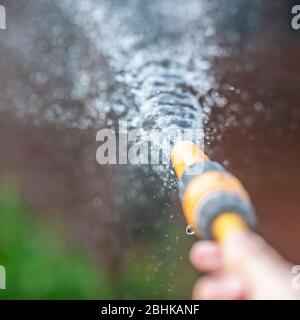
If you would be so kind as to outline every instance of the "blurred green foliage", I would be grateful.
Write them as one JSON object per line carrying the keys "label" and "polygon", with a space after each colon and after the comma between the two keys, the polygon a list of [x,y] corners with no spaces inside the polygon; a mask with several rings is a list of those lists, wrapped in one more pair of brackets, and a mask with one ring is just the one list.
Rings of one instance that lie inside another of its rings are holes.
{"label": "blurred green foliage", "polygon": [[92,299],[111,298],[112,294],[109,289],[108,281],[105,277],[105,273],[100,270],[99,266],[94,266],[83,253],[77,251],[73,251],[48,228],[35,218],[29,214],[21,203],[16,195],[11,192],[0,192],[0,264],[6,268],[6,276],[7,290],[0,290],[0,299]]}
{"label": "blurred green foliage", "polygon": [[57,235],[52,227],[38,216],[32,215],[15,193],[0,190],[0,264],[6,268],[7,278],[7,290],[0,290],[0,299],[148,299],[164,299],[189,298],[192,285],[196,274],[188,263],[186,256],[181,256],[182,251],[187,253],[192,240],[187,237],[181,228],[172,225],[159,236],[149,235],[144,242],[130,246],[126,251],[124,259],[115,277],[111,277],[105,268],[98,265],[85,254],[83,250],[73,248],[67,245],[63,238]]}

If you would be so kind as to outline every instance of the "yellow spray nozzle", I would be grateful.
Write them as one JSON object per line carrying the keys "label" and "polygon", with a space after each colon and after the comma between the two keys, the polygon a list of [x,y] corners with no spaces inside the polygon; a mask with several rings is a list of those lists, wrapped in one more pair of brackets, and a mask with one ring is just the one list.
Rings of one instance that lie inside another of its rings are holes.
{"label": "yellow spray nozzle", "polygon": [[171,160],[179,182],[182,205],[185,217],[188,223],[196,230],[198,234],[207,238],[213,238],[219,241],[223,241],[228,234],[245,228],[248,226],[253,227],[255,223],[255,214],[248,195],[244,188],[236,178],[225,170],[220,164],[209,160],[203,151],[193,143],[189,141],[181,141],[176,144],[171,153]]}
{"label": "yellow spray nozzle", "polygon": [[186,169],[192,165],[198,162],[209,160],[208,158],[202,150],[195,144],[189,141],[181,141],[176,144],[172,150],[171,155],[171,160],[175,171],[178,178],[181,178]]}

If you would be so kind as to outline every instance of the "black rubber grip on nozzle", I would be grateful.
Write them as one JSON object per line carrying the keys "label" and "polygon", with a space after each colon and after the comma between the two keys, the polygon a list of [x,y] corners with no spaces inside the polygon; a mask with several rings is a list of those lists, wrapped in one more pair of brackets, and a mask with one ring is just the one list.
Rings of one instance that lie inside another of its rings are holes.
{"label": "black rubber grip on nozzle", "polygon": [[214,239],[211,230],[212,224],[215,218],[222,214],[226,212],[233,212],[238,214],[242,216],[249,228],[254,229],[256,224],[256,216],[255,211],[251,203],[245,199],[240,197],[236,194],[232,192],[227,192],[223,191],[214,193],[203,202],[202,202],[197,210],[197,223],[202,237],[206,239]]}
{"label": "black rubber grip on nozzle", "polygon": [[182,197],[185,189],[190,182],[195,178],[204,173],[209,171],[213,171],[226,172],[226,170],[223,166],[216,162],[212,161],[206,161],[208,160],[204,161],[198,162],[192,165],[185,170],[180,180],[179,181],[179,194],[182,199]]}

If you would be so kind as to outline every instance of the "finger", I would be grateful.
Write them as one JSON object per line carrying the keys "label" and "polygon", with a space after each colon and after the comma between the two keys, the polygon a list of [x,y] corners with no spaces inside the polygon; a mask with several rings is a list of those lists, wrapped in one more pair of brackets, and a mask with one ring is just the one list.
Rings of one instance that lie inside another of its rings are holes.
{"label": "finger", "polygon": [[247,286],[249,295],[252,299],[293,299],[295,295],[291,288],[290,281],[290,267],[263,239],[256,235],[249,232],[245,232],[240,234],[235,234],[224,242],[223,247],[224,260],[226,268],[227,269],[240,277]]}
{"label": "finger", "polygon": [[245,298],[244,288],[242,282],[236,277],[223,274],[213,274],[215,275],[206,276],[199,279],[194,288],[193,293],[193,299],[196,300],[239,300]]}
{"label": "finger", "polygon": [[193,266],[200,271],[207,272],[215,271],[220,269],[222,266],[221,250],[220,249],[214,242],[210,241],[200,241],[196,243],[195,243],[192,248],[190,252],[190,260]]}

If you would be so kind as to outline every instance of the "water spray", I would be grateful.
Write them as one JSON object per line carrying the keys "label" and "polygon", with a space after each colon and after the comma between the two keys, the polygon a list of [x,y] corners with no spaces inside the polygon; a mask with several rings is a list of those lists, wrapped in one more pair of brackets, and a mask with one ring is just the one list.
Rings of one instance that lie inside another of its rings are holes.
{"label": "water spray", "polygon": [[238,179],[228,172],[223,166],[216,162],[210,160],[197,145],[189,141],[179,141],[173,148],[171,154],[171,158],[173,166],[179,181],[179,192],[184,214],[187,222],[200,238],[213,239],[221,243],[234,232],[243,230],[255,228],[256,218],[255,211],[251,203],[250,197]]}

